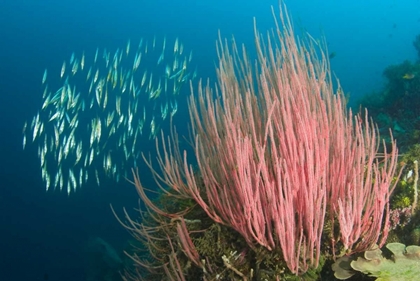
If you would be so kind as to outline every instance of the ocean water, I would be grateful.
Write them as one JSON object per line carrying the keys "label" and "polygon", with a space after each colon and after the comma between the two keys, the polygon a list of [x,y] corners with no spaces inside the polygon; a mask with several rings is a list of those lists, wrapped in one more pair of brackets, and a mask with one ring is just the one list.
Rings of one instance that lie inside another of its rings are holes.
{"label": "ocean water", "polygon": [[[22,147],[22,129],[25,121],[31,121],[42,106],[44,86],[42,80],[44,70],[48,69],[48,81],[58,81],[62,63],[75,53],[80,57],[83,52],[92,58],[97,48],[114,52],[118,49],[125,49],[129,39],[133,44],[143,38],[151,43],[154,37],[174,42],[178,38],[186,50],[193,52],[191,67],[197,70],[196,86],[198,78],[209,79],[214,83],[217,58],[215,46],[219,30],[222,36],[229,39],[234,35],[237,42],[246,44],[251,53],[253,49],[253,17],[257,19],[258,28],[263,32],[274,26],[270,6],[278,7],[278,1],[238,1],[206,0],[165,1],[69,0],[29,1],[0,1],[0,233],[0,281],[29,280],[74,281],[87,280],[86,246],[94,237],[100,237],[121,253],[130,235],[119,224],[111,211],[110,203],[120,216],[124,207],[135,216],[133,209],[138,206],[138,197],[133,186],[125,180],[117,181],[102,175],[100,187],[91,180],[69,197],[65,191],[53,190],[46,192],[41,173],[36,143],[28,142],[24,151]],[[309,32],[315,39],[325,34],[329,53],[335,54],[331,61],[332,72],[339,78],[344,91],[354,99],[370,92],[380,90],[383,85],[382,70],[389,65],[415,59],[416,54],[411,42],[420,31],[420,0],[320,1],[291,0],[286,3],[297,32]],[[187,134],[188,114],[185,101],[190,93],[188,84],[177,95],[178,107],[174,122],[181,134]],[[146,136],[139,139],[137,147],[147,155],[155,156],[155,143]],[[145,187],[156,188],[146,166],[139,161],[140,174]],[[167,120],[159,125],[166,132],[170,132]]]}

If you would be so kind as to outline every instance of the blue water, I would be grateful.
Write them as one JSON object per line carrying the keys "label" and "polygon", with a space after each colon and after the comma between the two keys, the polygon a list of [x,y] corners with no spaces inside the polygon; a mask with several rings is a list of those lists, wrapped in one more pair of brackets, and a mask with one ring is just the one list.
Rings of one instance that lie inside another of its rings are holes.
{"label": "blue water", "polygon": [[[124,47],[129,39],[136,41],[140,38],[164,37],[179,38],[187,48],[194,51],[193,61],[198,67],[198,77],[215,79],[215,66],[216,60],[215,44],[219,29],[223,37],[229,38],[234,34],[237,42],[244,43],[252,50],[253,44],[253,17],[257,17],[257,24],[262,32],[273,26],[270,5],[277,7],[278,1],[260,0],[165,1],[161,0],[146,1],[120,0],[92,0],[70,1],[66,0],[32,1],[0,1],[0,236],[0,281],[25,280],[76,281],[85,279],[84,247],[91,237],[101,237],[119,251],[124,247],[129,235],[118,223],[111,212],[111,203],[120,215],[124,206],[129,210],[137,206],[138,197],[133,187],[127,182],[104,181],[100,188],[94,185],[85,187],[69,197],[63,192],[46,192],[41,178],[36,146],[29,144],[26,150],[22,150],[22,128],[24,121],[31,119],[40,108],[42,92],[41,78],[45,68],[59,70],[64,59],[68,59],[72,52],[94,53],[97,47],[113,50]],[[420,0],[399,1],[383,0],[357,1],[313,0],[291,0],[286,2],[296,29],[308,31],[315,39],[324,34],[327,39],[329,51],[336,54],[331,63],[333,72],[339,78],[344,91],[354,99],[370,92],[380,90],[383,85],[382,71],[387,65],[400,63],[404,60],[414,60],[416,55],[412,42],[420,30]],[[181,103],[175,121],[183,134],[188,118],[185,103]],[[145,167],[140,166],[142,178],[144,185],[154,187],[153,182]],[[154,143],[144,139],[141,151],[154,154]],[[186,87],[179,98],[184,99],[190,93]],[[167,130],[168,126],[164,124],[162,128]]]}

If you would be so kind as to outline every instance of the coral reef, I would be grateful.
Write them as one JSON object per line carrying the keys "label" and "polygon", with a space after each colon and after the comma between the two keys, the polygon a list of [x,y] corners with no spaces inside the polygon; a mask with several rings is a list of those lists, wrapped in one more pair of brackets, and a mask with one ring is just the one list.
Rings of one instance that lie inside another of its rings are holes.
{"label": "coral reef", "polygon": [[[420,60],[413,62],[406,60],[400,64],[388,66],[384,71],[383,74],[387,81],[383,90],[377,93],[366,94],[359,102],[361,106],[367,108],[370,114],[378,124],[380,132],[386,132],[391,129],[395,138],[398,139],[399,149],[404,152],[408,150],[412,144],[420,143]],[[414,46],[419,53],[420,51],[420,35],[418,35],[414,42]]]}
{"label": "coral reef", "polygon": [[[277,280],[302,280],[315,281],[326,275],[327,271],[322,275],[325,263],[325,255],[321,259],[320,266],[315,269],[311,269],[301,276],[297,276],[290,271],[284,261],[280,251],[269,251],[264,247],[257,245],[251,248],[239,233],[228,227],[214,222],[201,208],[191,205],[189,200],[182,200],[175,198],[169,194],[164,194],[154,202],[163,208],[162,202],[167,205],[174,213],[184,212],[187,205],[188,210],[183,217],[174,218],[170,219],[166,217],[157,215],[149,211],[142,213],[142,230],[132,228],[129,223],[126,227],[132,230],[136,239],[128,253],[135,262],[125,273],[125,279],[130,280],[138,280],[139,275],[143,276],[144,280],[169,280],[169,276],[175,280]],[[183,224],[189,234],[192,245],[185,247],[186,239],[179,231]],[[187,247],[191,252],[186,251]]]}
{"label": "coral reef", "polygon": [[352,257],[344,257],[336,261],[333,266],[333,270],[335,271],[335,277],[340,280],[345,280],[351,277],[358,271],[373,277],[377,277],[376,281],[411,281],[418,280],[420,273],[420,247],[414,245],[406,247],[404,244],[398,243],[390,243],[385,246],[392,254],[390,258],[383,257],[383,252],[378,248],[366,251],[363,256],[356,259]]}
{"label": "coral reef", "polygon": [[[151,168],[163,193],[156,201],[152,201],[141,184],[138,173],[134,172],[134,183],[147,211],[141,211],[141,224],[126,215],[125,227],[135,236],[137,246],[128,253],[134,263],[123,278],[134,280],[325,280],[334,274],[337,278],[355,280],[410,280],[418,262],[419,247],[390,242],[386,247],[393,256],[393,261],[377,247],[369,250],[377,243],[383,246],[390,230],[389,240],[402,241],[420,241],[417,210],[418,148],[410,148],[415,140],[420,137],[420,64],[406,61],[400,65],[389,67],[383,72],[388,81],[385,91],[377,99],[371,96],[364,100],[379,123],[379,131],[387,131],[389,127],[401,141],[406,153],[399,165],[400,170],[404,168],[402,181],[396,171],[397,151],[392,135],[387,140],[391,148],[384,147],[382,153],[377,156],[379,145],[366,150],[363,144],[371,142],[377,144],[376,128],[367,117],[357,116],[347,119],[339,91],[334,97],[335,106],[332,112],[338,113],[329,119],[335,121],[323,127],[312,111],[281,122],[276,106],[279,99],[267,103],[265,119],[257,115],[263,103],[269,101],[269,89],[276,87],[267,82],[282,75],[274,72],[267,76],[258,74],[261,89],[267,91],[260,101],[250,94],[247,98],[246,114],[234,116],[234,120],[230,119],[232,112],[239,112],[237,105],[246,103],[240,100],[243,96],[229,92],[231,105],[223,94],[220,101],[213,103],[210,89],[200,90],[198,101],[191,97],[190,103],[195,139],[191,141],[198,165],[195,171],[178,148],[176,132],[168,145],[164,139],[158,159],[162,174]],[[239,65],[244,69],[251,69],[246,62],[234,61],[220,41],[221,66],[218,70],[222,89],[238,89],[245,86],[248,94],[254,87],[247,84],[253,73],[239,73],[248,79],[236,81],[234,68]],[[307,56],[298,63],[283,66],[277,70],[292,69],[293,78],[302,79],[295,86],[306,82],[307,72],[305,68],[302,76],[296,75],[295,65],[305,65]],[[291,138],[283,138],[286,133],[293,135],[297,129],[309,141],[304,145]],[[326,143],[339,144],[333,149],[318,143],[321,130],[311,131],[315,127],[326,129],[323,135]],[[314,155],[323,156],[332,151],[338,152],[324,161],[309,164]],[[265,73],[276,69],[277,63],[267,67],[262,50],[259,59]],[[288,41],[288,50],[276,50],[286,56],[288,51],[297,56],[299,49],[292,50],[294,45]],[[361,157],[356,166],[344,166],[350,162],[348,155]],[[306,147],[308,153],[289,158],[285,156],[291,151],[303,151]],[[295,97],[292,106],[282,99],[283,108],[298,108]],[[303,128],[280,126],[294,123],[310,125]],[[321,175],[305,176],[314,171],[328,171]],[[341,190],[342,197],[325,197]],[[324,100],[332,87],[325,87],[326,94],[316,101]],[[338,130],[346,127],[344,137],[338,137]],[[284,73],[284,81],[295,81]],[[262,125],[260,120],[277,120]],[[317,85],[319,79],[315,79],[307,85]],[[279,152],[277,147],[293,147]],[[315,150],[320,147],[326,148],[325,153]],[[342,172],[332,175],[337,169],[341,166]],[[302,115],[311,117],[303,123]],[[292,177],[298,179],[292,184],[288,184]],[[326,162],[332,159],[331,170]],[[290,167],[284,174],[281,167]],[[320,186],[313,183],[322,178]],[[292,57],[284,61],[293,61],[297,58]],[[396,185],[394,196],[389,198]],[[325,109],[324,104],[315,107]],[[301,122],[285,122],[294,119]],[[333,127],[342,121],[342,126]],[[270,126],[277,121],[277,127]],[[363,252],[363,257],[356,256]],[[302,186],[311,188],[303,190]]]}

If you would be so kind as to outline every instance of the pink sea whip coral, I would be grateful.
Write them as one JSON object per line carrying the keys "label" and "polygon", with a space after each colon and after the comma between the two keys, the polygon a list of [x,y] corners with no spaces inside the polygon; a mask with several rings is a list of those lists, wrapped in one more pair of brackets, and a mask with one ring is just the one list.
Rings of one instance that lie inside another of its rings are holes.
{"label": "pink sea whip coral", "polygon": [[[170,143],[162,141],[163,153],[157,156],[162,173],[154,172],[158,179],[181,197],[194,199],[214,222],[229,226],[242,235],[251,248],[259,244],[270,250],[280,249],[288,268],[295,274],[303,273],[310,267],[318,267],[321,250],[321,239],[326,221],[333,227],[331,241],[333,253],[339,240],[344,252],[364,251],[376,243],[384,244],[388,231],[388,204],[397,162],[397,147],[393,139],[389,152],[384,146],[384,152],[379,156],[380,139],[376,127],[368,118],[366,113],[364,118],[346,109],[341,88],[334,92],[328,59],[319,44],[309,37],[306,41],[297,39],[286,12],[280,10],[280,20],[276,22],[276,29],[265,38],[255,30],[257,57],[255,61],[250,59],[244,47],[239,48],[233,40],[232,48],[220,39],[218,45],[219,65],[217,70],[219,87],[214,90],[209,86],[199,86],[198,93],[192,93],[189,102],[190,117],[192,124],[194,155],[198,165],[199,178],[187,160],[187,152],[182,153],[176,143],[176,134]],[[137,177],[135,181],[139,193],[151,210],[170,217],[175,215],[165,213],[148,200],[140,181]]]}

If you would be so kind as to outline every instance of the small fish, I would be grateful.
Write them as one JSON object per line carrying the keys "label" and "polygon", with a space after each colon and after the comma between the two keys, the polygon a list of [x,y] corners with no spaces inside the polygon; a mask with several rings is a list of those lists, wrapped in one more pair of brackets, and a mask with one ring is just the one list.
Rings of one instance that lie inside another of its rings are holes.
{"label": "small fish", "polygon": [[136,71],[139,66],[141,59],[141,53],[137,54],[139,53],[136,53],[134,62],[133,67],[133,71]]}
{"label": "small fish", "polygon": [[94,63],[98,62],[97,61],[99,49],[97,47],[94,58]]}
{"label": "small fish", "polygon": [[46,189],[48,192],[51,182],[50,175],[47,173],[46,172],[45,179],[46,185]]}
{"label": "small fish", "polygon": [[167,116],[168,110],[168,103],[166,103],[164,107],[161,103],[161,111],[162,119],[165,120]]}
{"label": "small fish", "polygon": [[126,53],[128,56],[130,49],[130,41],[129,39],[126,47]]}
{"label": "small fish", "polygon": [[413,73],[406,73],[402,78],[406,80],[410,80],[414,78],[415,78],[415,74]]}
{"label": "small fish", "polygon": [[23,127],[22,131],[23,133],[24,134],[25,134],[27,126],[27,121],[25,121]]}
{"label": "small fish", "polygon": [[182,42],[179,46],[179,54],[182,55],[183,51],[184,48]]}
{"label": "small fish", "polygon": [[147,76],[147,72],[146,70],[143,74],[143,75],[140,86],[141,86],[142,88],[145,83]]}
{"label": "small fish", "polygon": [[113,120],[115,113],[115,111],[112,111],[112,113],[108,113],[107,119],[106,122],[106,127],[109,127],[111,124]]}
{"label": "small fish", "polygon": [[158,98],[160,95],[162,89],[163,88],[159,87],[155,90],[150,92],[149,95],[149,100]]}
{"label": "small fish", "polygon": [[40,126],[39,113],[38,113],[35,119],[34,127],[33,132],[33,136],[32,141],[36,141],[35,140],[37,136],[38,132]]}
{"label": "small fish", "polygon": [[100,182],[98,172],[95,168],[95,175],[98,187],[99,185],[100,187]]}
{"label": "small fish", "polygon": [[153,117],[150,124],[150,132],[149,139],[153,139],[156,133],[155,130],[156,132],[156,126],[154,117]]}
{"label": "small fish", "polygon": [[47,95],[48,91],[48,85],[46,85],[46,86],[43,93],[42,98],[45,99]]}
{"label": "small fish", "polygon": [[98,79],[99,75],[99,69],[97,69],[95,73],[94,79],[93,82],[96,83]]}
{"label": "small fish", "polygon": [[45,69],[44,72],[42,80],[42,84],[44,84],[46,82],[47,76],[47,69]]}
{"label": "small fish", "polygon": [[174,45],[174,52],[175,54],[178,50],[178,46],[179,42],[178,44],[178,38],[176,38]]}
{"label": "small fish", "polygon": [[91,76],[92,68],[90,67],[88,71],[86,80],[89,80],[90,76]]}
{"label": "small fish", "polygon": [[169,65],[167,65],[165,69],[165,73],[166,77],[170,77],[171,71],[171,69]]}
{"label": "small fish", "polygon": [[59,172],[56,174],[54,182],[54,188],[58,187],[59,182],[59,178],[60,174],[59,175],[60,171],[59,169]]}
{"label": "small fish", "polygon": [[85,61],[85,53],[83,52],[80,64],[81,68],[82,71],[84,69]]}
{"label": "small fish", "polygon": [[120,114],[121,116],[121,98],[120,96],[116,96],[116,110],[119,116]]}
{"label": "small fish", "polygon": [[95,119],[97,120],[96,123],[97,123],[96,126],[96,137],[99,143],[101,136],[101,128],[102,128],[101,124],[101,120],[99,118]]}
{"label": "small fish", "polygon": [[188,61],[191,62],[192,58],[192,51],[190,51]]}
{"label": "small fish", "polygon": [[157,62],[158,65],[163,61],[164,57],[164,52],[162,52]]}
{"label": "small fish", "polygon": [[171,76],[170,75],[169,79],[173,79],[181,75],[184,70],[184,69],[181,68],[180,70]]}
{"label": "small fish", "polygon": [[150,74],[150,75],[148,87],[147,89],[150,91],[152,87],[153,81],[153,73]]}
{"label": "small fish", "polygon": [[94,151],[92,148],[90,151],[89,163],[89,167],[91,165],[94,158]]}
{"label": "small fish", "polygon": [[80,168],[79,179],[79,185],[82,186],[83,184],[83,170],[84,169]]}
{"label": "small fish", "polygon": [[75,176],[74,175],[74,174],[72,169],[69,169],[69,174],[72,185],[74,190],[76,190],[77,185]]}
{"label": "small fish", "polygon": [[26,136],[24,133],[23,138],[23,149],[25,149],[26,143]]}
{"label": "small fish", "polygon": [[64,61],[62,65],[60,76],[62,78],[64,75],[66,67],[66,62]]}
{"label": "small fish", "polygon": [[75,75],[78,69],[79,65],[79,61],[77,60],[78,59],[74,60],[72,67],[72,74]]}
{"label": "small fish", "polygon": [[60,183],[60,192],[62,190],[64,185],[64,180],[62,175],[60,178],[59,185]]}
{"label": "small fish", "polygon": [[171,104],[172,109],[171,113],[171,117],[173,117],[176,113],[178,109],[178,105],[176,101],[176,99],[172,105],[172,101]]}

